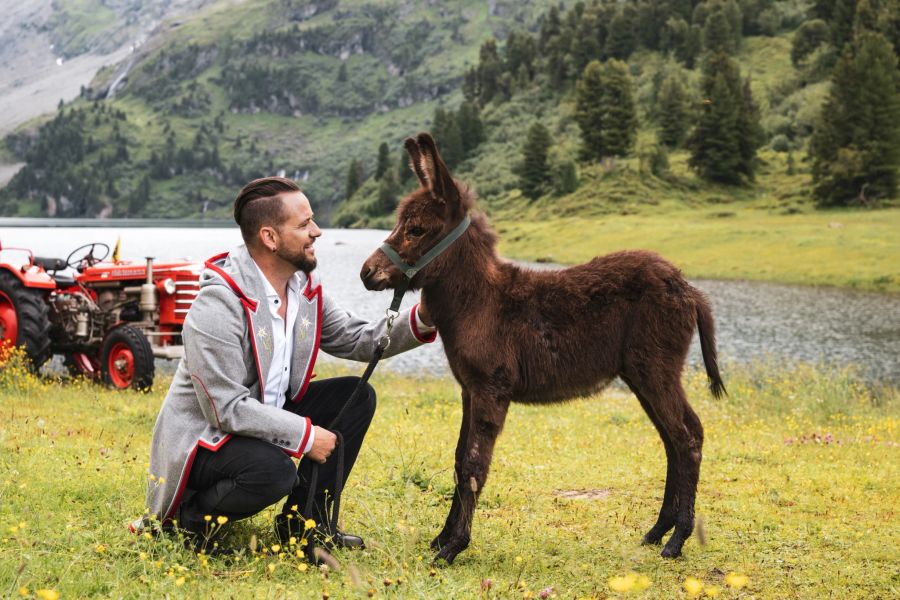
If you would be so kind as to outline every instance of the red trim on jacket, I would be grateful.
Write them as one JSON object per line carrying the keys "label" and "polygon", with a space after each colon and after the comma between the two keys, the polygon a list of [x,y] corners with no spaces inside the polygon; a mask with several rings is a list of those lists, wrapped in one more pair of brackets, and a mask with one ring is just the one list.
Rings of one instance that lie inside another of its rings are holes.
{"label": "red trim on jacket", "polygon": [[323,317],[323,292],[321,283],[314,288],[311,287],[311,277],[310,277],[304,294],[310,301],[316,295],[317,307],[317,325],[314,343],[312,352],[304,378],[299,390],[292,400],[295,404],[300,401],[305,393],[313,376],[313,370],[317,357],[319,351]]}
{"label": "red trim on jacket", "polygon": [[296,458],[302,458],[304,454],[304,449],[306,446],[310,436],[311,432],[313,426],[309,417],[304,417],[306,421],[306,430],[301,442],[296,451],[289,450],[285,449],[284,451],[289,455]]}
{"label": "red trim on jacket", "polygon": [[256,300],[248,297],[232,278],[228,273],[214,263],[228,257],[230,253],[226,252],[212,257],[205,262],[205,267],[217,273],[230,287],[234,293],[240,297],[243,302],[250,306],[252,312],[256,312],[258,304]]}
{"label": "red trim on jacket", "polygon": [[254,359],[257,371],[260,390],[258,401],[264,403],[265,399],[264,390],[264,386],[265,382],[263,376],[261,368],[261,364],[257,347],[255,340],[255,333],[253,327],[253,322],[251,316],[251,312],[249,304],[242,298],[241,301],[246,313],[248,330],[251,345],[254,355]]}
{"label": "red trim on jacket", "polygon": [[221,430],[221,424],[215,403],[208,391],[206,387],[201,378],[194,374],[191,374],[191,378],[196,380],[201,386],[208,399],[209,403],[213,409],[216,420],[216,427]]}
{"label": "red trim on jacket", "polygon": [[437,334],[436,330],[425,335],[418,330],[416,314],[419,305],[418,303],[413,306],[410,315],[410,327],[415,338],[422,343],[430,343],[435,341]]}
{"label": "red trim on jacket", "polygon": [[231,434],[225,434],[219,442],[215,444],[210,444],[201,439],[198,440],[191,452],[187,460],[172,503],[168,511],[163,519],[161,519],[161,525],[172,519],[172,516],[176,513],[179,506],[188,481],[191,468],[198,448],[202,447],[208,450],[215,452],[225,443],[231,438]]}

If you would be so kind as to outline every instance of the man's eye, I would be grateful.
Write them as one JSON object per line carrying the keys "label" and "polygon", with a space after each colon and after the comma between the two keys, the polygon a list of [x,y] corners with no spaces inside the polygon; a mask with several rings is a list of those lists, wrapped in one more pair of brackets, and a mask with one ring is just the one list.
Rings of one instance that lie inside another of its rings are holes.
{"label": "man's eye", "polygon": [[407,230],[407,234],[412,237],[418,237],[424,234],[424,229],[420,227],[411,227]]}

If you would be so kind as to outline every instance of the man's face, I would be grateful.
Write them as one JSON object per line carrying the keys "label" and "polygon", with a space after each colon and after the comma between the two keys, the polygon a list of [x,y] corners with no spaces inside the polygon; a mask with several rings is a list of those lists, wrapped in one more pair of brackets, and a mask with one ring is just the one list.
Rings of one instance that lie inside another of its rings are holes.
{"label": "man's face", "polygon": [[276,228],[278,235],[277,256],[300,270],[309,273],[316,267],[317,262],[313,245],[322,232],[313,220],[313,213],[307,197],[301,192],[286,193],[281,196],[286,217],[285,221]]}

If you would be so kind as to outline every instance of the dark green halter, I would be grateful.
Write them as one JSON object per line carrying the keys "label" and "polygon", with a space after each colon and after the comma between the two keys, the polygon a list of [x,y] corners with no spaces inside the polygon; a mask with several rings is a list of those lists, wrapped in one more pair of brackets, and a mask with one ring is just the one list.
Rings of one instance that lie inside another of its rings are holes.
{"label": "dark green halter", "polygon": [[404,279],[395,289],[394,297],[389,310],[389,315],[398,313],[402,298],[409,286],[414,276],[443,252],[466,231],[472,221],[468,214],[451,232],[426,253],[413,265],[406,263],[394,249],[385,242],[380,248],[391,261],[404,274]]}

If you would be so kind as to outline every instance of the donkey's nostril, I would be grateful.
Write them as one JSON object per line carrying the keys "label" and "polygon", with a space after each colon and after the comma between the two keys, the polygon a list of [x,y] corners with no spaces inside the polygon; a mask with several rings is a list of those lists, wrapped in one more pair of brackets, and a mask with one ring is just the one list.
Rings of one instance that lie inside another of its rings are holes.
{"label": "donkey's nostril", "polygon": [[366,269],[364,269],[364,271],[362,275],[362,279],[364,280],[368,279],[374,274],[376,270],[374,266],[370,266]]}

